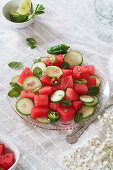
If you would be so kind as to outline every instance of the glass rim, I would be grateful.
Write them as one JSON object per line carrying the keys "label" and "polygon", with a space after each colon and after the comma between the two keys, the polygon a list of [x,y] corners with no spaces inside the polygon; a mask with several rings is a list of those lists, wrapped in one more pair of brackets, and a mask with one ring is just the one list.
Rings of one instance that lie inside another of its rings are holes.
{"label": "glass rim", "polygon": [[94,1],[94,6],[95,10],[98,14],[99,15],[104,18],[109,19],[111,18],[107,17],[106,17],[99,13],[99,11],[97,9],[96,4],[97,0]]}

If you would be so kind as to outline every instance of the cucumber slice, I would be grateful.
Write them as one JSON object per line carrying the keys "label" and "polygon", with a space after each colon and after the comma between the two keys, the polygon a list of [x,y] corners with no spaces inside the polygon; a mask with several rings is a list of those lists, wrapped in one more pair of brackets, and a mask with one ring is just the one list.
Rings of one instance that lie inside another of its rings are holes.
{"label": "cucumber slice", "polygon": [[78,66],[76,65],[81,65],[83,61],[83,57],[81,53],[77,51],[73,50],[72,50],[68,52],[67,52],[64,57],[64,62],[67,62],[70,66],[73,65]]}
{"label": "cucumber slice", "polygon": [[42,57],[40,58],[41,62],[42,62],[50,58],[48,57]]}
{"label": "cucumber slice", "polygon": [[95,107],[91,107],[83,106],[82,107],[79,112],[80,113],[82,113],[83,118],[91,117],[93,114],[95,110]]}
{"label": "cucumber slice", "polygon": [[38,88],[41,88],[42,87],[42,83],[40,79],[38,77],[32,76],[30,76],[26,78],[23,82],[22,86],[24,90],[28,91],[32,91]]}
{"label": "cucumber slice", "polygon": [[40,118],[39,118],[34,119],[40,123],[44,124],[48,124],[52,122],[46,117],[42,117]]}
{"label": "cucumber slice", "polygon": [[89,103],[90,103],[94,102],[94,100],[93,96],[87,95],[80,95],[79,98],[82,102]]}
{"label": "cucumber slice", "polygon": [[12,82],[19,84],[18,85],[22,86],[23,85],[19,83],[18,80],[20,76],[20,75],[13,77],[11,81]]}
{"label": "cucumber slice", "polygon": [[53,103],[57,103],[63,100],[65,96],[65,92],[62,90],[59,90],[55,91],[50,97],[50,99]]}
{"label": "cucumber slice", "polygon": [[31,66],[31,70],[33,73],[33,70],[37,67],[41,68],[42,72],[43,71],[46,69],[46,64],[43,62],[39,62],[34,64]]}
{"label": "cucumber slice", "polygon": [[92,103],[85,103],[84,101],[84,105],[88,107],[92,107],[97,105],[99,102],[99,100],[97,96],[93,96],[94,100]]}
{"label": "cucumber slice", "polygon": [[28,98],[23,98],[19,99],[16,103],[16,110],[21,114],[27,116],[31,114],[31,109],[34,108],[34,104],[32,100]]}
{"label": "cucumber slice", "polygon": [[88,77],[93,78],[97,79],[96,80],[96,86],[98,86],[98,88],[101,84],[101,82],[100,78],[96,75],[91,75]]}

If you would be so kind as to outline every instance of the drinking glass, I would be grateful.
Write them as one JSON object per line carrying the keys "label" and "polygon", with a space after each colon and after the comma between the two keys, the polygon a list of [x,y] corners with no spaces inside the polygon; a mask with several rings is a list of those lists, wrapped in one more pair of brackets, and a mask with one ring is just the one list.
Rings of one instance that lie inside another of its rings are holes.
{"label": "drinking glass", "polygon": [[95,12],[95,25],[96,33],[99,39],[100,39],[107,42],[113,42],[113,0],[95,0],[94,4]]}

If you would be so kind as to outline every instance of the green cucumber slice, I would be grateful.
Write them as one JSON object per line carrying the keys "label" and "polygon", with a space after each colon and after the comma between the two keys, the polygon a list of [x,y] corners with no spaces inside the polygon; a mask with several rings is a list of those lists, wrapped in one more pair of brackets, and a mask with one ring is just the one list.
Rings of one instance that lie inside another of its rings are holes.
{"label": "green cucumber slice", "polygon": [[98,86],[98,88],[101,84],[101,82],[100,78],[96,75],[91,75],[88,77],[93,78],[97,79],[96,80],[96,86]]}
{"label": "green cucumber slice", "polygon": [[92,86],[88,87],[88,93],[86,93],[93,96],[98,95],[98,94],[100,90],[98,86]]}
{"label": "green cucumber slice", "polygon": [[46,117],[42,117],[40,118],[39,118],[34,119],[40,123],[44,124],[48,124],[52,122]]}
{"label": "green cucumber slice", "polygon": [[16,103],[16,110],[21,114],[27,116],[31,114],[31,109],[34,108],[34,103],[31,99],[27,98],[23,98],[19,99]]}
{"label": "green cucumber slice", "polygon": [[68,52],[67,52],[64,57],[64,62],[67,62],[70,66],[73,65],[78,66],[76,65],[81,65],[83,61],[83,57],[81,53],[77,51],[73,50],[72,50]]}
{"label": "green cucumber slice", "polygon": [[50,97],[50,99],[53,103],[57,103],[63,100],[65,96],[65,92],[62,90],[59,90],[55,91]]}
{"label": "green cucumber slice", "polygon": [[43,62],[39,62],[34,64],[31,66],[31,70],[33,73],[33,70],[37,67],[41,68],[42,72],[43,71],[46,69],[46,64]]}
{"label": "green cucumber slice", "polygon": [[13,77],[11,81],[12,82],[16,83],[21,86],[23,85],[19,83],[18,80],[20,76],[21,75],[16,75],[18,76]]}
{"label": "green cucumber slice", "polygon": [[48,111],[47,115],[48,119],[52,122],[57,122],[59,120],[59,116],[58,112],[52,111]]}
{"label": "green cucumber slice", "polygon": [[41,57],[40,59],[42,62],[50,58],[48,57]]}
{"label": "green cucumber slice", "polygon": [[41,88],[42,87],[42,83],[40,79],[38,77],[32,76],[30,76],[26,78],[23,82],[22,86],[24,90],[28,91],[32,91],[38,88]]}
{"label": "green cucumber slice", "polygon": [[94,100],[93,96],[87,95],[80,95],[79,98],[82,102],[89,103],[90,103],[94,102]]}
{"label": "green cucumber slice", "polygon": [[97,96],[93,96],[94,100],[92,103],[85,103],[84,101],[84,105],[88,107],[92,107],[97,105],[99,102],[99,100]]}
{"label": "green cucumber slice", "polygon": [[82,106],[82,107],[79,111],[79,113],[82,113],[83,118],[87,118],[92,116],[94,114],[95,108],[96,107],[92,107]]}

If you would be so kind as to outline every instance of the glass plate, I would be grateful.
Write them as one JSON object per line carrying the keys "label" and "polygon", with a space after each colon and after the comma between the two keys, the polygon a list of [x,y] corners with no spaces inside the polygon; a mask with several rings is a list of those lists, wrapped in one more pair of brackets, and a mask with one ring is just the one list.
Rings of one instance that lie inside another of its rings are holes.
{"label": "glass plate", "polygon": [[[101,80],[101,85],[100,92],[98,98],[99,96],[99,103],[96,108],[95,114],[97,114],[103,109],[104,109],[109,99],[110,88],[108,79],[106,75],[97,61],[94,60],[96,54],[86,51],[77,50],[80,51],[83,55],[83,64],[81,65],[94,65],[96,69],[95,72],[95,74],[99,76]],[[46,129],[51,130],[71,130],[76,128],[80,125],[74,123],[74,121],[64,122],[60,120],[58,122],[54,123],[46,124],[42,124],[33,119],[29,116],[24,116],[17,112],[16,107],[16,100],[17,102],[18,98],[12,98],[8,97],[8,100],[11,106],[16,113],[23,119],[29,123],[35,126]],[[23,63],[24,67],[31,67],[31,66],[33,63],[34,59],[39,58],[43,56],[47,56],[47,53],[45,53],[41,51],[38,50],[38,54],[36,51],[26,54],[24,54],[20,57],[23,58],[25,58],[20,61]],[[16,72],[14,73],[16,74],[11,74],[10,72],[10,80],[15,76],[20,74],[22,72],[22,68],[21,70],[17,70],[12,73]],[[90,119],[84,119],[84,122],[87,123],[87,121]],[[8,90],[9,92],[10,87],[9,85]],[[97,53],[96,56],[97,58]],[[99,55],[98,57],[100,57]]]}

